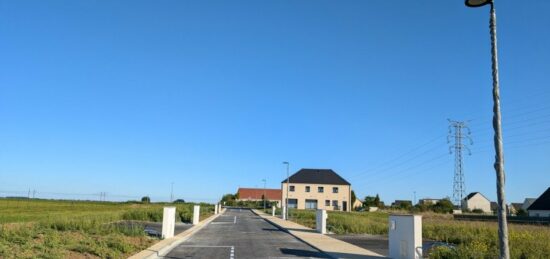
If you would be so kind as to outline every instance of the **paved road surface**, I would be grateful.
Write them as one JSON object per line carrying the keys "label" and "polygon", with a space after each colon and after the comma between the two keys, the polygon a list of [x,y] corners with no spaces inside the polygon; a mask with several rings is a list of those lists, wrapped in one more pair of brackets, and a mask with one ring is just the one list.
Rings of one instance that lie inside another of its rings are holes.
{"label": "paved road surface", "polygon": [[227,211],[208,225],[195,234],[185,242],[175,248],[166,255],[165,258],[177,259],[190,258],[227,258],[231,259],[236,258],[328,258],[324,254],[304,243],[298,240],[289,234],[280,230],[256,215],[249,210],[242,209],[227,209]]}

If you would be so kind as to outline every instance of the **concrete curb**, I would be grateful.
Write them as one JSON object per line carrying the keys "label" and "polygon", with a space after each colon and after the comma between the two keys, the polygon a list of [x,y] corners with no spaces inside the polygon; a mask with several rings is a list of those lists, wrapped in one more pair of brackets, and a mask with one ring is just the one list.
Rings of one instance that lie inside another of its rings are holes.
{"label": "concrete curb", "polygon": [[210,216],[210,217],[200,222],[196,225],[175,236],[171,238],[165,239],[160,241],[148,248],[128,258],[131,259],[154,259],[161,258],[167,253],[175,247],[185,241],[212,221],[224,213],[226,209],[223,209],[219,214]]}
{"label": "concrete curb", "polygon": [[[364,255],[358,254],[349,254],[345,252],[338,251],[338,252],[327,250],[304,239],[290,231],[286,228],[270,220],[271,219],[267,218],[272,216],[260,211],[252,210],[255,214],[285,232],[291,235],[301,241],[318,250],[324,254],[331,258],[337,259],[344,258],[354,258],[352,259],[359,258],[386,258],[386,257],[364,249],[351,244],[345,243],[350,246],[357,247],[358,249],[370,252],[368,255],[362,254]],[[335,241],[334,242],[346,242],[322,235],[328,238]],[[268,217],[265,217],[259,213],[266,215]],[[323,234],[318,234],[321,235]]]}

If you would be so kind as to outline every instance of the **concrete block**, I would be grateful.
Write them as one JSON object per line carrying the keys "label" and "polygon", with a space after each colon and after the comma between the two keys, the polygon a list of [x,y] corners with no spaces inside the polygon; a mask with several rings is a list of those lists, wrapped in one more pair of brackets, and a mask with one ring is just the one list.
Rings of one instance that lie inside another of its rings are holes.
{"label": "concrete block", "polygon": [[194,205],[193,215],[193,219],[192,223],[193,225],[197,225],[199,223],[200,217],[200,205]]}
{"label": "concrete block", "polygon": [[176,208],[174,207],[164,207],[163,212],[162,234],[162,239],[170,238],[174,236],[175,222],[175,216]]}
{"label": "concrete block", "polygon": [[217,215],[218,214],[218,210],[219,208],[218,204],[215,204],[214,208],[215,208],[214,214]]}
{"label": "concrete block", "polygon": [[316,213],[316,231],[322,234],[326,234],[326,221],[328,217],[327,212],[327,211],[322,209],[318,209]]}
{"label": "concrete block", "polygon": [[389,257],[397,259],[418,259],[422,258],[422,215],[390,215],[389,220]]}

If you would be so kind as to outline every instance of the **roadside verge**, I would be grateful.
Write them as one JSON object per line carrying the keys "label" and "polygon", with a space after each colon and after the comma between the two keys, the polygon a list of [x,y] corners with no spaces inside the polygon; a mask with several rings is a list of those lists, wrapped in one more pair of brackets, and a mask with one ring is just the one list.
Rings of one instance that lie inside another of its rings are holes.
{"label": "roadside verge", "polygon": [[160,241],[148,248],[128,258],[131,259],[153,259],[160,258],[175,247],[185,241],[201,229],[219,216],[224,213],[226,209],[223,209],[219,214],[210,216],[210,217],[200,222],[196,225],[177,235],[171,238],[168,238]]}
{"label": "roadside verge", "polygon": [[253,210],[254,213],[284,231],[333,258],[353,258],[351,259],[360,258],[386,258],[386,257],[377,253],[337,239],[318,233],[311,229],[291,221],[286,221],[276,217],[274,217],[258,210]]}

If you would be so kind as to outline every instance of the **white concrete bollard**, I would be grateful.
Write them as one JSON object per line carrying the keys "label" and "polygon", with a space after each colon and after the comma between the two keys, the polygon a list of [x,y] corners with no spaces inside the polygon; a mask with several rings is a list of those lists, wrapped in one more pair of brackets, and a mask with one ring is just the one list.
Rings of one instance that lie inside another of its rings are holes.
{"label": "white concrete bollard", "polygon": [[200,211],[200,205],[194,205],[193,215],[193,219],[192,221],[193,225],[197,225],[199,223]]}
{"label": "white concrete bollard", "polygon": [[389,258],[406,259],[417,259],[422,258],[422,215],[390,215],[389,220]]}
{"label": "white concrete bollard", "polygon": [[222,210],[222,204],[218,204],[219,207],[218,210],[220,214]]}
{"label": "white concrete bollard", "polygon": [[215,207],[215,211],[214,213],[216,216],[219,212],[219,209],[218,211],[219,207],[218,204],[215,204],[214,209]]}
{"label": "white concrete bollard", "polygon": [[282,206],[282,218],[283,220],[287,220],[286,215],[286,208],[287,210],[286,206]]}
{"label": "white concrete bollard", "polygon": [[163,212],[162,234],[162,239],[170,238],[174,236],[175,220],[175,216],[176,208],[174,207],[164,207]]}
{"label": "white concrete bollard", "polygon": [[272,215],[274,218],[276,211],[276,206],[272,206]]}
{"label": "white concrete bollard", "polygon": [[316,231],[322,234],[326,234],[326,221],[328,217],[326,210],[320,209],[318,209],[316,213]]}

